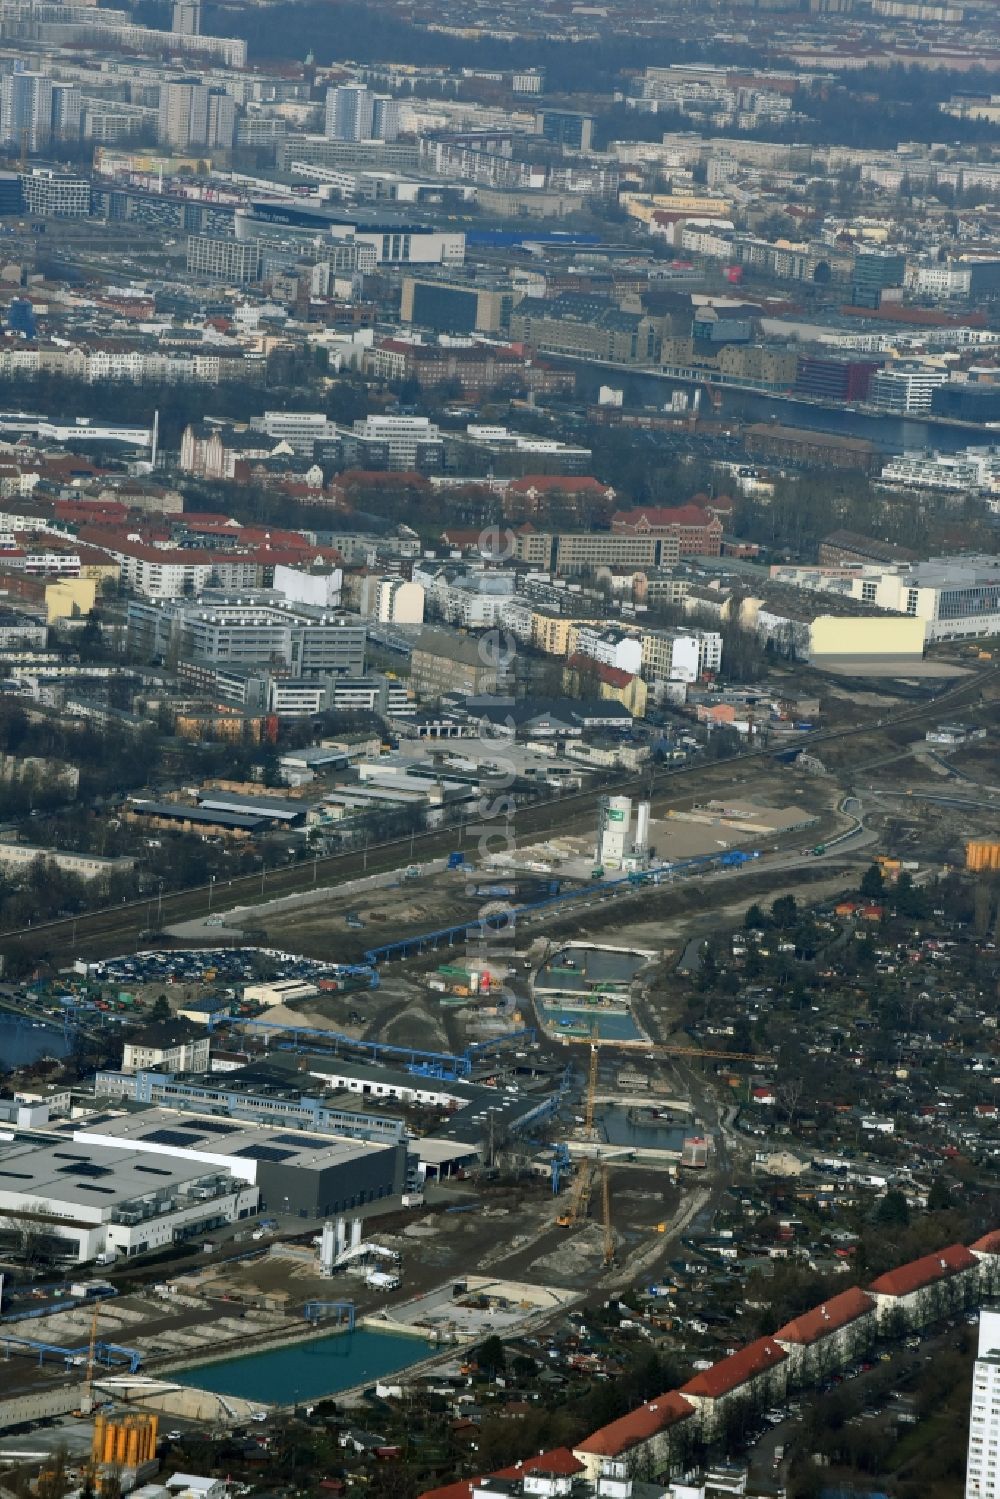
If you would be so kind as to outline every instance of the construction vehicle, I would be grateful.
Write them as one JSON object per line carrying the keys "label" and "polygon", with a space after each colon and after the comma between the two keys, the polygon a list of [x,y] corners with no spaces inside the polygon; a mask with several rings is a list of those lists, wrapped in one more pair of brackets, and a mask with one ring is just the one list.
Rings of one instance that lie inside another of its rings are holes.
{"label": "construction vehicle", "polygon": [[595,1166],[594,1161],[588,1159],[580,1164],[573,1191],[573,1195],[568,1210],[557,1218],[557,1226],[568,1229],[585,1220],[588,1215],[592,1191]]}

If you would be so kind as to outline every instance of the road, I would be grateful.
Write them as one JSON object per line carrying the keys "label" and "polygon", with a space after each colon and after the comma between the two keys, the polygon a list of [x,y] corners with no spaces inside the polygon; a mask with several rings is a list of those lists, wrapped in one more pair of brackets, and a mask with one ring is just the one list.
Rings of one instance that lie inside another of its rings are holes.
{"label": "road", "polygon": [[[481,829],[461,826],[400,837],[369,847],[308,860],[264,875],[257,873],[153,898],[147,897],[80,915],[16,929],[0,935],[0,950],[10,952],[21,948],[40,955],[95,957],[136,949],[155,909],[158,927],[203,917],[213,896],[229,905],[256,906],[268,900],[376,872],[395,870],[467,847]],[[772,760],[779,751],[772,747],[752,750],[709,763],[703,761],[614,778],[550,802],[519,806],[516,815],[516,843],[531,843],[552,834],[572,832],[591,825],[596,797],[605,793],[639,796],[660,795],[675,785],[684,787],[713,776],[720,770]],[[940,713],[942,707],[979,693],[998,668],[992,665],[968,677],[920,705],[843,729],[815,732],[796,739],[794,747],[812,751],[827,743],[844,741]]]}

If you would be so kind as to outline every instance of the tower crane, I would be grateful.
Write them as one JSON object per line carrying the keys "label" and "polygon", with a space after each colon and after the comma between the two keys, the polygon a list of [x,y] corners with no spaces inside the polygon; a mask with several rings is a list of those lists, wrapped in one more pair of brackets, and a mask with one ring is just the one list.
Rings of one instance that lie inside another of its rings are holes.
{"label": "tower crane", "polygon": [[88,1414],[93,1410],[94,1400],[93,1384],[96,1359],[96,1351],[99,1309],[99,1304],[95,1304],[91,1324],[84,1391],[81,1403],[81,1410],[82,1414]]}
{"label": "tower crane", "polygon": [[603,1241],[603,1264],[605,1268],[610,1268],[615,1262],[615,1239],[611,1213],[610,1185],[608,1164],[602,1160],[601,1165]]}
{"label": "tower crane", "polygon": [[571,1200],[566,1212],[556,1219],[558,1227],[569,1228],[586,1219],[591,1198],[595,1165],[594,1160],[588,1159],[580,1162]]}
{"label": "tower crane", "polygon": [[595,1026],[595,1033],[592,1037],[589,1070],[584,1117],[584,1128],[587,1139],[592,1139],[594,1135],[594,1121],[598,1073],[599,1057],[598,1044]]}

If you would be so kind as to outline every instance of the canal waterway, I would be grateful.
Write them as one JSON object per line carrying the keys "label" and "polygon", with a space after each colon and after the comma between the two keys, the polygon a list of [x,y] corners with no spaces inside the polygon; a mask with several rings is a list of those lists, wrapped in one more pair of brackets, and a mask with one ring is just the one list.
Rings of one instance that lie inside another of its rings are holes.
{"label": "canal waterway", "polygon": [[70,1052],[70,1044],[61,1030],[8,1013],[0,1013],[0,1073],[35,1062],[46,1056],[62,1058]]}
{"label": "canal waterway", "polygon": [[437,1348],[420,1338],[362,1328],[259,1353],[243,1355],[171,1374],[171,1381],[194,1388],[267,1404],[287,1404],[329,1396],[356,1386],[370,1384],[387,1375],[398,1372],[430,1356]]}
{"label": "canal waterway", "polygon": [[641,953],[630,951],[610,951],[584,946],[568,946],[552,956],[537,973],[535,980],[535,1002],[540,1018],[552,1034],[590,1037],[596,1028],[598,1039],[620,1041],[641,1039],[641,1033],[632,1017],[628,1004],[630,982],[649,960]]}
{"label": "canal waterway", "polygon": [[674,1151],[681,1153],[685,1137],[693,1131],[690,1123],[679,1125],[669,1119],[654,1118],[649,1109],[638,1106],[630,1108],[617,1105],[605,1105],[600,1109],[599,1126],[608,1144],[616,1146],[632,1146],[638,1149]]}
{"label": "canal waterway", "polygon": [[[708,420],[747,423],[768,422],[870,440],[881,451],[890,454],[929,448],[952,453],[971,445],[1000,443],[1000,431],[981,426],[959,426],[934,420],[872,415],[853,409],[822,406],[785,395],[753,392],[714,386],[722,398],[718,409],[703,398],[702,415]],[[605,367],[576,365],[578,391],[585,399],[595,403],[601,385],[623,390],[625,408],[653,407],[662,412],[676,389],[693,395],[693,384],[671,377]]]}

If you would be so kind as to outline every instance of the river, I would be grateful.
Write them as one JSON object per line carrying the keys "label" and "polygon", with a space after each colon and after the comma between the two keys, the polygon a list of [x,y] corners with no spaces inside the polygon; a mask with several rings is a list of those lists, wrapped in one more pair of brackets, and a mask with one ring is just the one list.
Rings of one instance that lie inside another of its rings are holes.
{"label": "river", "polygon": [[[872,415],[852,409],[821,406],[787,396],[743,391],[726,387],[713,387],[721,395],[721,407],[715,408],[703,397],[702,416],[717,420],[750,423],[776,420],[780,424],[870,440],[886,454],[929,448],[951,453],[972,445],[1000,442],[1000,432],[984,427],[959,427],[935,420]],[[578,393],[590,402],[596,402],[600,385],[623,389],[625,408],[653,407],[662,411],[669,403],[673,390],[682,390],[692,396],[694,385],[674,378],[592,365],[576,364]]]}

